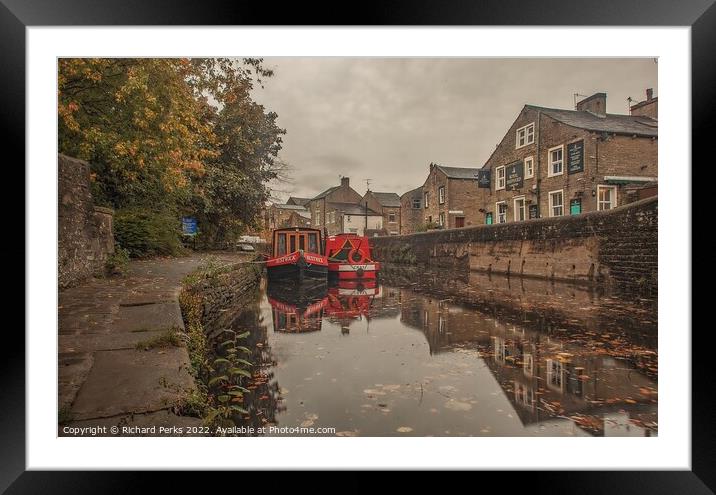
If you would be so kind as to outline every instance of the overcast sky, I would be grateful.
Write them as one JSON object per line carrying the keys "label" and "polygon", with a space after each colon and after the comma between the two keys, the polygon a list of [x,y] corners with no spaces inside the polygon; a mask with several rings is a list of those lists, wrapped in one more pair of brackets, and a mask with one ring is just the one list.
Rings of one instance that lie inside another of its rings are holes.
{"label": "overcast sky", "polygon": [[275,76],[265,81],[265,88],[254,89],[254,98],[269,110],[277,112],[279,125],[287,130],[281,157],[292,166],[292,183],[278,186],[275,195],[284,200],[291,196],[311,197],[339,182],[339,175],[350,177],[352,187],[362,195],[366,189],[365,179],[371,179],[370,190],[402,193],[423,184],[430,161],[449,166],[481,167],[526,103],[557,108],[574,109],[574,93],[588,96],[597,92],[607,92],[607,112],[627,114],[627,97],[640,101],[645,99],[645,89],[651,87],[658,97],[657,65],[654,59],[563,59],[389,58],[265,58],[265,65],[275,70]]}

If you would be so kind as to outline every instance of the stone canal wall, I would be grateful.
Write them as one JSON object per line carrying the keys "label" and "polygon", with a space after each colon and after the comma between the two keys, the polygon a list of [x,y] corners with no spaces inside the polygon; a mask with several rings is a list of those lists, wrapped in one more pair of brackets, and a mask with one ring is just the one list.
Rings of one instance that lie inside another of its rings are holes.
{"label": "stone canal wall", "polygon": [[58,283],[61,288],[70,287],[93,275],[103,272],[108,256],[114,251],[113,222],[113,213],[111,209],[98,207],[94,205],[90,189],[90,168],[87,162],[59,154],[58,162]]}
{"label": "stone canal wall", "polygon": [[215,328],[227,309],[232,307],[257,290],[263,270],[263,264],[252,261],[236,263],[215,268],[200,269],[185,280],[184,290],[200,296],[202,310],[201,319],[202,325],[206,328]]}
{"label": "stone canal wall", "polygon": [[658,281],[658,199],[653,197],[608,211],[586,213],[581,215],[539,219],[522,222],[478,226],[372,239],[374,255],[377,260],[396,263],[422,264],[491,273],[596,284],[612,287],[656,293]]}

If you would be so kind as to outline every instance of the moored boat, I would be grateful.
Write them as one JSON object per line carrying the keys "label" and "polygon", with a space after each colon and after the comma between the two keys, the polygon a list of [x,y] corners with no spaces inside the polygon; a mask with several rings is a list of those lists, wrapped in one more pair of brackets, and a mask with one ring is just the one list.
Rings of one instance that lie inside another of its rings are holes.
{"label": "moored boat", "polygon": [[368,237],[346,233],[327,237],[326,243],[326,253],[328,257],[328,273],[330,277],[342,280],[375,279],[380,268],[380,264],[373,260]]}
{"label": "moored boat", "polygon": [[272,236],[272,251],[266,262],[267,277],[270,282],[302,282],[307,279],[318,280],[326,280],[328,262],[324,250],[320,229],[300,228],[284,228],[274,230]]}

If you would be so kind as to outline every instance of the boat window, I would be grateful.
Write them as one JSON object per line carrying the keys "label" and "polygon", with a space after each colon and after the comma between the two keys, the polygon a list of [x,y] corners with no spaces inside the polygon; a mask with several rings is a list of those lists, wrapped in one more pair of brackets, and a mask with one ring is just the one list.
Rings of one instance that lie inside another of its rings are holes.
{"label": "boat window", "polygon": [[289,237],[290,247],[290,253],[292,253],[296,251],[296,235],[292,235]]}
{"label": "boat window", "polygon": [[301,250],[305,250],[305,235],[299,235],[299,249]]}
{"label": "boat window", "polygon": [[308,252],[320,254],[319,252],[318,243],[318,237],[317,233],[309,233],[308,236]]}
{"label": "boat window", "polygon": [[283,233],[278,234],[277,250],[276,254],[277,256],[281,256],[286,254],[286,235],[287,234]]}

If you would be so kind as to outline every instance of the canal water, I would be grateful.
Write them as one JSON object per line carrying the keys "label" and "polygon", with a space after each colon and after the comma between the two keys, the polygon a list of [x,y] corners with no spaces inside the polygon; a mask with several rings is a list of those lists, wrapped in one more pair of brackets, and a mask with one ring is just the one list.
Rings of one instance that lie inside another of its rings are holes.
{"label": "canal water", "polygon": [[469,273],[410,271],[386,267],[377,283],[355,284],[345,283],[299,290],[262,285],[258,297],[237,314],[231,325],[233,332],[251,331],[247,346],[256,350],[249,359],[254,364],[243,406],[246,412],[234,418],[237,426],[267,427],[263,435],[337,436],[655,436],[657,432],[657,342],[656,301],[626,294],[604,294],[585,287]]}

